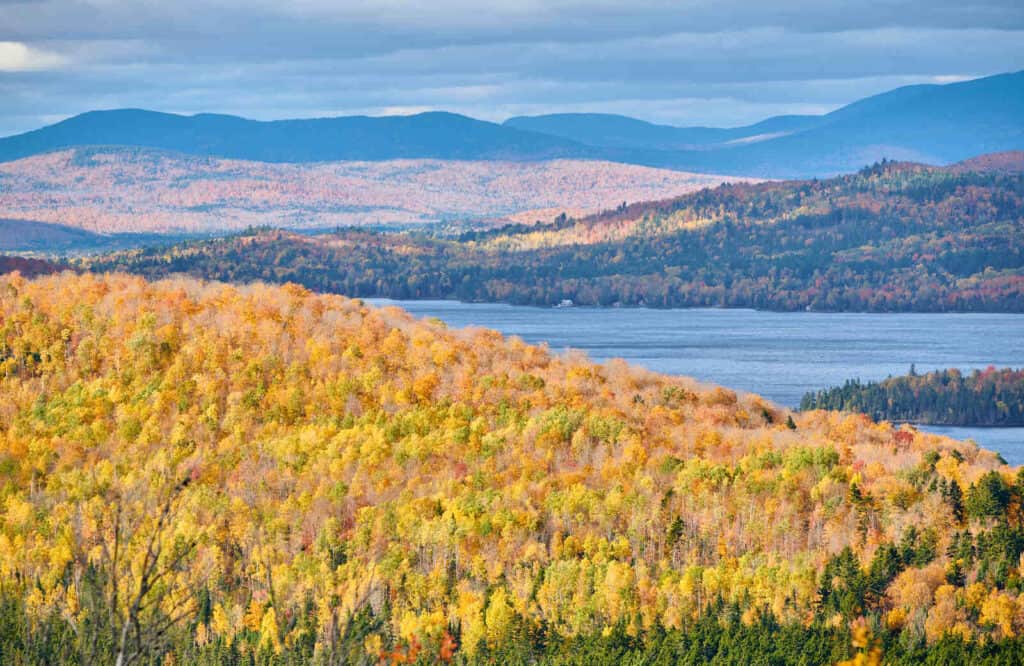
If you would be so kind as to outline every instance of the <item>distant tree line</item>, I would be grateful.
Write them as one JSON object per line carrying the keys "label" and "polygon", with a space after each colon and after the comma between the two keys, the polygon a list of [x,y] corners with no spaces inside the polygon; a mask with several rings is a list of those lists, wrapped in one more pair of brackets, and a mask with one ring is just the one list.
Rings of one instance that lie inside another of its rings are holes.
{"label": "distant tree line", "polygon": [[982,371],[976,370],[965,375],[955,368],[921,374],[912,371],[907,376],[891,377],[883,381],[863,383],[858,380],[849,380],[844,385],[806,394],[801,401],[801,410],[820,409],[862,412],[878,420],[902,421],[940,425],[981,426],[1024,426],[1024,369],[997,369],[990,367]]}
{"label": "distant tree line", "polygon": [[26,277],[33,277],[48,274],[62,270],[67,267],[62,265],[48,260],[16,256],[0,255],[0,274],[11,273],[16,271]]}
{"label": "distant tree line", "polygon": [[270,231],[247,236],[105,255],[84,262],[92,270],[124,270],[156,278],[178,273],[231,281],[295,282],[313,289],[356,297],[435,298],[551,306],[567,298],[581,305],[671,307],[746,307],[775,310],[884,311],[1024,311],[1024,176],[952,172],[885,164],[833,180],[721,186],[668,201],[629,205],[580,221],[562,216],[547,225],[517,225],[490,232],[469,232],[456,239],[419,234],[378,233],[352,229],[316,237]]}

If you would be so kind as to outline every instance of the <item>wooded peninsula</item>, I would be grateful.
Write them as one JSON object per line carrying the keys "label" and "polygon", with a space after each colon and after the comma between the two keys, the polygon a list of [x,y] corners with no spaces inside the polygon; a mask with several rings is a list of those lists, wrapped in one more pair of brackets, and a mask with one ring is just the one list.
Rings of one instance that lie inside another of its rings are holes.
{"label": "wooded peninsula", "polygon": [[841,386],[806,394],[801,401],[800,409],[822,409],[859,412],[878,420],[939,425],[970,426],[1024,426],[1024,369],[983,369],[964,374],[956,368],[919,374],[913,371],[906,376],[892,377],[879,382],[862,383],[852,379]]}

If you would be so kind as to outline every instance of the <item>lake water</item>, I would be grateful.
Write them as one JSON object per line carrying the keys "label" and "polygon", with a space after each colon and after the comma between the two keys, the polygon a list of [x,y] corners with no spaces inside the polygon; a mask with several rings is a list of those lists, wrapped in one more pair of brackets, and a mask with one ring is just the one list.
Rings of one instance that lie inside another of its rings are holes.
{"label": "lake water", "polygon": [[[780,313],[738,309],[686,309],[544,308],[445,301],[394,301],[371,298],[370,303],[397,305],[418,316],[436,316],[454,327],[482,326],[520,337],[530,343],[546,342],[554,352],[572,348],[586,351],[596,361],[618,357],[659,372],[690,376],[699,380],[757,393],[786,406],[796,406],[805,392],[843,383],[846,379],[877,380],[907,372],[914,363],[918,372],[944,368],[1024,367],[1024,315],[970,314]],[[1024,428],[970,428],[929,426],[924,429],[962,439],[972,439],[982,446],[1000,452],[1010,464],[1024,464]]]}

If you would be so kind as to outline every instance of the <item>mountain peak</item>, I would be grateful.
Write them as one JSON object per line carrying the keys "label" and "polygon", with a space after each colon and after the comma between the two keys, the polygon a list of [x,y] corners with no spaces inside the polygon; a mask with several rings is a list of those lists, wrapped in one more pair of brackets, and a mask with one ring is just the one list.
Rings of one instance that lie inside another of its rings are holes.
{"label": "mountain peak", "polygon": [[907,86],[860,100],[822,116],[776,116],[742,128],[670,127],[616,114],[592,113],[515,117],[498,124],[446,111],[430,111],[404,116],[357,116],[271,121],[257,121],[230,115],[203,113],[189,116],[139,109],[92,111],[28,133],[0,139],[0,162],[76,146],[113,145],[158,148],[194,155],[273,162],[368,161],[403,158],[459,159],[524,161],[560,158],[598,159],[688,171],[772,178],[822,176],[853,171],[884,158],[945,165],[981,154],[1024,149],[1024,70],[956,83]]}
{"label": "mountain peak", "polygon": [[432,111],[406,116],[357,116],[269,121],[258,121],[230,115],[203,113],[189,116],[141,109],[117,109],[87,112],[32,132],[0,139],[0,161],[8,161],[36,154],[78,146],[103,145],[158,148],[187,154],[275,162],[306,162],[408,158],[528,160],[590,155],[596,152],[563,138],[541,135],[444,111]]}

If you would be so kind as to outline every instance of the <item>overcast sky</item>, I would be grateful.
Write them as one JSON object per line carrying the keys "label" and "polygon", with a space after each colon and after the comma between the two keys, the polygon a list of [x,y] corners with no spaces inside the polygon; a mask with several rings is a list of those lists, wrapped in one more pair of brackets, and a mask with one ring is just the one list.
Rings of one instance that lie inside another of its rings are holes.
{"label": "overcast sky", "polygon": [[27,130],[91,109],[138,107],[185,113],[212,111],[263,119],[367,113],[374,115],[444,109],[497,121],[512,115],[570,111],[616,112],[670,124],[732,126],[783,113],[821,113],[859,98],[909,83],[943,82],[1024,69],[1024,0],[858,0],[853,2],[741,0],[408,0],[0,0],[0,136]]}

